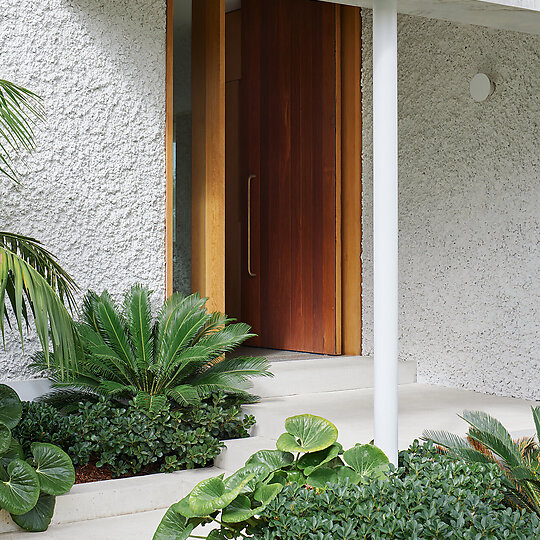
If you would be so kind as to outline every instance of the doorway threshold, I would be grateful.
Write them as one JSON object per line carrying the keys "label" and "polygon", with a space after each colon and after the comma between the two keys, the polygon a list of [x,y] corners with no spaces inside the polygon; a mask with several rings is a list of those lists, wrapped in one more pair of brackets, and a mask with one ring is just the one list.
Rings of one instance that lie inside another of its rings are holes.
{"label": "doorway threshold", "polygon": [[332,358],[328,355],[285,350],[250,347],[245,346],[237,349],[230,355],[234,357],[245,356],[265,356],[271,363],[303,360],[309,360],[327,358]]}

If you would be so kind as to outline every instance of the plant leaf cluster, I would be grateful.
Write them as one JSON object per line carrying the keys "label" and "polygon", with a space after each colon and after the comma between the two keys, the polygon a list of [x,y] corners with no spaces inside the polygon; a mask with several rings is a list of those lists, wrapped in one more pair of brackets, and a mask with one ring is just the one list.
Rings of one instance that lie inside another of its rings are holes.
{"label": "plant leaf cluster", "polygon": [[[100,295],[89,291],[83,302],[82,321],[76,325],[82,344],[82,352],[75,366],[68,367],[66,373],[53,369],[50,374],[56,389],[48,399],[75,402],[102,396],[126,402],[132,398],[139,408],[155,411],[169,403],[182,405],[199,403],[213,392],[222,391],[244,397],[246,402],[255,399],[248,393],[251,377],[270,376],[268,361],[262,357],[230,357],[226,355],[252,336],[249,325],[234,322],[224,314],[208,312],[205,306],[207,299],[195,294],[188,296],[174,294],[166,300],[155,319],[152,315],[149,289],[136,284],[126,293],[122,307],[116,304],[106,290]],[[34,357],[34,368],[41,370],[47,367],[45,358],[39,354]]]}
{"label": "plant leaf cluster", "polygon": [[25,453],[20,443],[12,434],[20,421],[22,414],[22,404],[16,392],[7,385],[0,385],[0,506],[10,513],[15,523],[29,531],[43,531],[47,529],[53,516],[56,496],[68,492],[74,484],[75,474],[72,462],[68,455],[58,447],[47,443],[33,442],[29,444],[31,457],[25,459]]}
{"label": "plant leaf cluster", "polygon": [[408,451],[400,453],[400,467],[389,472],[386,479],[356,484],[341,481],[327,486],[323,489],[310,489],[299,484],[287,484],[274,500],[267,505],[254,525],[247,528],[246,534],[254,540],[351,540],[370,539],[409,540],[422,539],[475,540],[484,538],[516,540],[540,538],[540,521],[534,513],[507,507],[504,500],[504,476],[494,464],[469,463],[439,454],[432,443],[421,445],[415,442]]}
{"label": "plant leaf cluster", "polygon": [[306,414],[288,418],[285,422],[286,432],[279,437],[275,450],[261,450],[252,455],[243,467],[227,478],[223,475],[204,480],[197,485],[188,496],[168,509],[154,536],[154,540],[201,538],[192,534],[199,525],[215,522],[219,527],[207,535],[207,540],[229,539],[246,537],[246,533],[260,522],[259,517],[286,486],[292,483],[324,489],[328,482],[344,481],[349,485],[363,482],[370,483],[384,476],[389,469],[388,459],[380,449],[371,445],[357,445],[344,453],[342,446],[337,442],[338,430],[330,421],[320,417]]}
{"label": "plant leaf cluster", "polygon": [[461,417],[470,425],[467,437],[461,437],[447,432],[428,430],[424,432],[424,438],[432,441],[445,449],[452,455],[470,462],[483,463],[495,463],[505,473],[504,480],[508,499],[514,506],[531,510],[540,515],[540,447],[538,443],[540,439],[540,407],[533,407],[532,411],[536,432],[536,437],[513,440],[510,434],[500,421],[482,411],[465,411]]}
{"label": "plant leaf cluster", "polygon": [[222,439],[249,437],[248,429],[254,424],[253,416],[243,416],[238,406],[227,400],[222,394],[213,396],[212,400],[181,410],[172,410],[168,407],[152,412],[130,407],[124,408],[102,399],[96,403],[81,403],[75,412],[64,414],[44,403],[24,403],[23,417],[15,432],[24,449],[30,448],[31,441],[35,439],[56,444],[71,456],[75,465],[83,466],[91,462],[100,467],[107,467],[114,477],[138,474],[142,472],[167,472],[208,466],[223,449]]}

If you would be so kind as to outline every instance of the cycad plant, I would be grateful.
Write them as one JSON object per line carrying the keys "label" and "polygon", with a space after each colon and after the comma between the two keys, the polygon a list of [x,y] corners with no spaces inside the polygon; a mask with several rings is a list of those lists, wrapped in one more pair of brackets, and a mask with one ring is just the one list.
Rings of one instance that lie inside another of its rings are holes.
{"label": "cycad plant", "polygon": [[[24,236],[7,232],[0,232],[0,332],[4,338],[6,320],[11,327],[11,321],[5,306],[9,305],[22,339],[23,335],[23,323],[30,324],[32,314],[36,329],[47,360],[49,351],[49,340],[51,340],[59,368],[75,359],[76,336],[73,331],[72,320],[64,304],[72,305],[75,283],[59,265],[54,256],[41,245],[37,240]],[[34,147],[34,125],[44,119],[44,112],[40,98],[31,91],[5,80],[0,80],[0,177],[19,184],[19,178],[14,163],[15,156],[19,155],[21,151],[31,151]]]}
{"label": "cycad plant", "polygon": [[[156,410],[168,403],[183,405],[199,402],[216,390],[238,395],[248,401],[254,397],[249,394],[250,378],[258,376],[270,376],[268,360],[261,357],[226,357],[228,353],[253,336],[248,325],[234,322],[221,312],[209,313],[205,307],[206,299],[196,294],[188,296],[173,294],[164,304],[154,320],[151,313],[150,290],[136,284],[125,295],[123,305],[119,308],[106,291],[99,295],[90,291],[83,301],[82,322],[77,324],[82,350],[75,367],[68,368],[68,380],[63,380],[58,370],[53,370],[51,377],[56,390],[47,396],[46,400],[57,405],[102,396],[125,401],[133,399],[136,405],[145,409]],[[35,367],[44,369],[46,363],[43,354],[35,356]]]}
{"label": "cycad plant", "polygon": [[533,407],[532,412],[536,430],[536,437],[514,440],[501,422],[486,413],[477,411],[465,411],[461,417],[470,425],[467,437],[462,437],[443,431],[434,431],[428,430],[424,432],[424,438],[432,441],[457,457],[470,462],[489,463],[496,463],[504,471],[509,501],[515,506],[528,508],[540,515],[540,448],[538,442],[540,438],[540,407]]}

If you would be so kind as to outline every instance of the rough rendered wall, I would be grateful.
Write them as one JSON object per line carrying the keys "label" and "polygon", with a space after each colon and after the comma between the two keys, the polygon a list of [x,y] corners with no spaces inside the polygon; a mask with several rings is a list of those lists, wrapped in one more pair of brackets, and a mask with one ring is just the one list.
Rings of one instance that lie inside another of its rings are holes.
{"label": "rough rendered wall", "polygon": [[[400,308],[400,359],[418,362],[418,381],[540,400],[540,37],[402,16],[399,20]],[[363,37],[364,145],[364,350],[368,355],[373,353],[372,204],[372,86],[371,11],[364,10]],[[469,80],[480,70],[491,75],[497,86],[495,94],[485,103],[474,103],[469,94]]]}
{"label": "rough rendered wall", "polygon": [[[55,253],[64,267],[74,276],[83,291],[107,289],[117,296],[132,283],[139,282],[150,285],[157,299],[164,297],[165,264],[164,251],[165,158],[164,147],[165,90],[165,0],[41,0],[37,1],[3,0],[0,10],[0,77],[22,84],[43,96],[49,119],[38,133],[36,153],[26,161],[22,188],[17,188],[0,178],[0,228],[37,237]],[[6,352],[0,349],[0,378],[22,378],[28,376],[19,343],[12,335],[8,335]],[[28,353],[33,348],[26,343]]]}

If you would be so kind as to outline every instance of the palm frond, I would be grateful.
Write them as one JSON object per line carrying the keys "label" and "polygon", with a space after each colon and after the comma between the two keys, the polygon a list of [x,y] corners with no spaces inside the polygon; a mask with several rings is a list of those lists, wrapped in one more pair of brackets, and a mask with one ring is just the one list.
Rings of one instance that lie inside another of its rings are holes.
{"label": "palm frond", "polygon": [[161,347],[161,353],[156,359],[158,364],[165,373],[168,370],[182,350],[193,344],[193,338],[198,332],[200,328],[206,324],[210,317],[206,310],[199,308],[196,303],[193,307],[185,310],[179,310],[171,317],[165,337],[166,338]]}
{"label": "palm frond", "polygon": [[130,339],[135,355],[135,360],[138,366],[139,372],[145,372],[153,362],[153,353],[152,316],[150,306],[150,292],[140,285],[133,286],[125,297],[124,303],[124,307]]}
{"label": "palm frond", "polygon": [[538,407],[531,407],[536,429],[536,439],[539,444],[540,444],[540,406],[536,406]]}
{"label": "palm frond", "polygon": [[235,357],[233,358],[225,358],[210,365],[202,372],[193,377],[192,381],[196,384],[199,383],[209,383],[220,380],[221,384],[226,383],[233,388],[243,389],[248,388],[244,384],[254,377],[273,377],[273,375],[269,370],[270,365],[267,359],[263,357]]}
{"label": "palm frond", "polygon": [[421,439],[433,441],[437,445],[456,456],[464,460],[482,463],[493,463],[494,461],[492,456],[474,448],[470,445],[466,438],[445,431],[433,430],[425,430]]}
{"label": "palm frond", "polygon": [[35,147],[33,130],[36,123],[44,120],[44,111],[41,98],[34,93],[20,86],[8,81],[0,79],[0,173],[19,184],[18,174],[13,163],[15,157],[21,150],[32,151]]}
{"label": "palm frond", "polygon": [[198,389],[192,385],[180,385],[173,388],[168,389],[165,391],[165,395],[174,400],[178,404],[182,406],[195,404],[200,403],[203,397]]}
{"label": "palm frond", "polygon": [[99,334],[103,340],[115,353],[131,383],[135,383],[139,372],[129,341],[127,329],[127,322],[120,311],[115,304],[109,294],[105,291],[94,303],[95,315],[97,319],[99,328]]}
{"label": "palm frond", "polygon": [[25,260],[8,249],[0,246],[0,330],[4,339],[5,332],[4,321],[6,317],[6,294],[10,302],[22,341],[23,339],[23,324],[26,301],[30,307],[33,314],[37,333],[46,359],[49,363],[49,338],[52,342],[55,361],[61,371],[69,367],[75,367],[77,363],[77,337],[74,330],[74,324],[66,308],[54,290],[43,276]]}
{"label": "palm frond", "polygon": [[165,357],[163,349],[167,342],[175,333],[172,327],[175,324],[180,325],[185,318],[195,312],[202,311],[207,300],[206,298],[202,298],[196,293],[186,297],[177,293],[173,293],[165,302],[158,315],[156,332],[154,357],[156,361]]}
{"label": "palm frond", "polygon": [[59,297],[72,311],[75,305],[74,293],[77,291],[78,287],[71,277],[59,264],[55,256],[51,253],[37,240],[29,237],[8,232],[0,232],[0,246],[14,253],[36,270],[46,281]]}
{"label": "palm frond", "polygon": [[46,403],[66,413],[76,411],[80,402],[97,402],[101,396],[98,393],[74,389],[70,389],[56,389],[37,398],[38,402]]}
{"label": "palm frond", "polygon": [[469,432],[469,436],[485,446],[512,466],[518,466],[521,462],[521,456],[519,450],[513,441],[511,436],[502,423],[488,414],[481,411],[464,411],[462,417],[464,420],[472,426]]}
{"label": "palm frond", "polygon": [[250,332],[251,328],[249,325],[242,323],[235,323],[224,327],[207,335],[198,342],[199,345],[203,345],[214,351],[210,357],[212,359],[217,358],[233,350],[250,338],[255,336]]}
{"label": "palm frond", "polygon": [[235,322],[235,319],[230,318],[226,315],[220,312],[215,312],[211,314],[210,318],[205,326],[201,328],[198,334],[194,338],[195,343],[199,341],[211,333],[221,328],[230,323]]}

